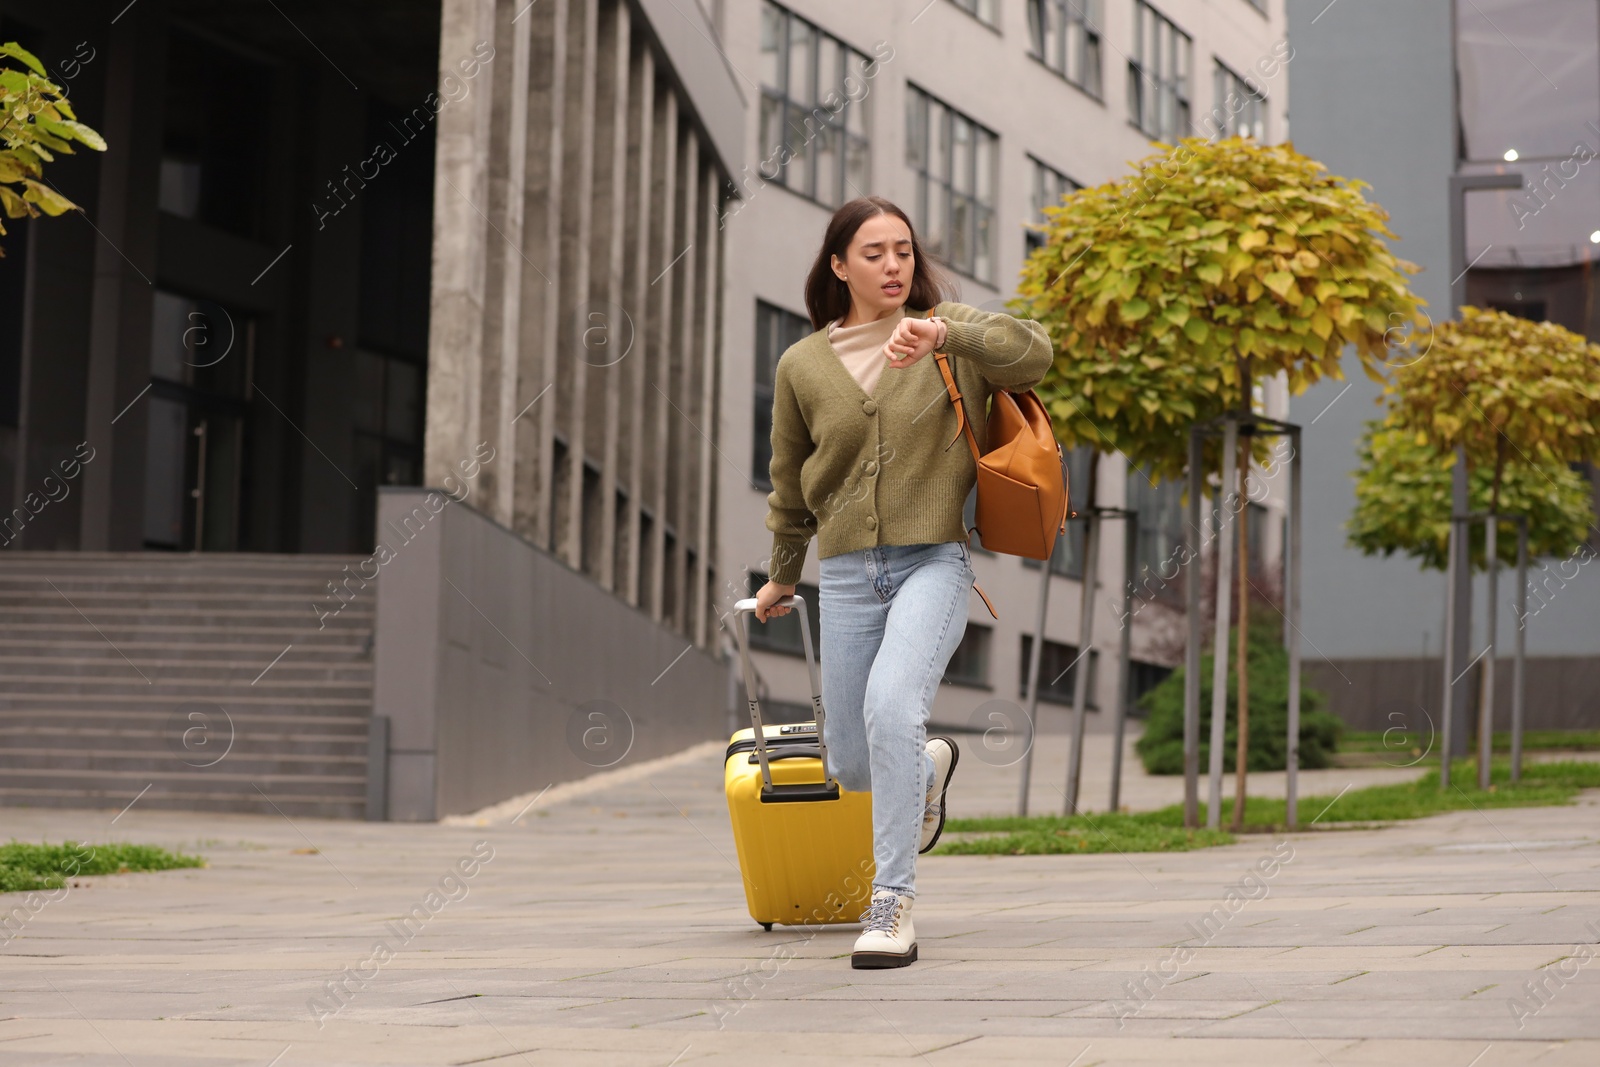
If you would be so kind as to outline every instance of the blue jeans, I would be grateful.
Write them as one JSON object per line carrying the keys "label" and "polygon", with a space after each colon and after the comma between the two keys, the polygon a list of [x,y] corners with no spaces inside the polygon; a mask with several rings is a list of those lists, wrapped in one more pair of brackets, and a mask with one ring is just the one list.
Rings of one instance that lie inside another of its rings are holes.
{"label": "blue jeans", "polygon": [[968,546],[963,540],[909,545],[885,545],[819,559],[820,664],[829,770],[845,789],[872,793],[875,873],[874,886],[914,896],[914,872],[927,791],[935,767],[925,751],[925,733],[932,702],[949,660],[964,635],[973,570]]}

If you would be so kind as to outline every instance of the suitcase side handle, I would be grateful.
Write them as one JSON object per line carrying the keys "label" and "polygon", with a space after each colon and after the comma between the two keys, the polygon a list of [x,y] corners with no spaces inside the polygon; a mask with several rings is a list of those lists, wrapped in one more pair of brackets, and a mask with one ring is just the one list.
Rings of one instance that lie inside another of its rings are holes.
{"label": "suitcase side handle", "polygon": [[[750,657],[747,613],[753,613],[758,605],[755,597],[738,600],[735,605],[733,630],[741,661],[757,757],[761,767],[763,800],[774,794],[774,786],[768,761],[768,748],[759,706],[753,663]],[[838,786],[828,769],[825,738],[825,712],[821,698],[819,673],[811,636],[808,610],[804,598],[797,593],[779,599],[773,606],[796,607],[800,614],[802,639],[812,692],[813,716],[817,726],[817,747],[824,775],[820,788],[832,789],[837,797]]]}
{"label": "suitcase side handle", "polygon": [[770,791],[764,789],[759,798],[762,803],[835,801],[840,799],[840,788],[837,783],[831,781],[820,783],[800,783],[775,786]]}

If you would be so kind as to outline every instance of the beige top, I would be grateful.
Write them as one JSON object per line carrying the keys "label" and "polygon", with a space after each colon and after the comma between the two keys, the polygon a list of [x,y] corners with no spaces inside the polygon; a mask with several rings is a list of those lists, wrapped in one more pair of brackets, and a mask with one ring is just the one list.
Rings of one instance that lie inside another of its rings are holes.
{"label": "beige top", "polygon": [[887,363],[882,350],[906,312],[903,305],[883,318],[848,327],[838,326],[842,319],[834,320],[827,325],[827,337],[846,368],[869,396],[873,395],[878,380]]}

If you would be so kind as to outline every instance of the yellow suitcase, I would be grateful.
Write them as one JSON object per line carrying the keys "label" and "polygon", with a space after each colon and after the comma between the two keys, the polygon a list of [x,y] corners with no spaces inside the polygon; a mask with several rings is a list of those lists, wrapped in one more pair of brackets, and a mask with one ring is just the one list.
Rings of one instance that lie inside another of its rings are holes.
{"label": "yellow suitcase", "polygon": [[765,726],[762,722],[753,667],[748,650],[748,615],[757,605],[753,597],[736,602],[733,629],[743,668],[751,726],[733,733],[725,760],[725,789],[749,913],[763,927],[857,922],[870,901],[874,866],[870,793],[846,791],[825,772],[826,720],[804,598],[796,594],[777,602],[798,609],[812,692],[814,722]]}

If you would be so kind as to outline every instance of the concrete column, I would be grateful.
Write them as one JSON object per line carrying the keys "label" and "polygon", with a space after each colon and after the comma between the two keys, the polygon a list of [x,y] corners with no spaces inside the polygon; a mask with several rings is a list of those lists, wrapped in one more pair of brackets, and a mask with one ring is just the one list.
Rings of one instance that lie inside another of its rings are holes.
{"label": "concrete column", "polygon": [[655,349],[649,314],[650,291],[651,233],[655,206],[653,182],[655,87],[654,53],[649,46],[637,48],[629,110],[629,142],[628,173],[632,178],[628,198],[631,266],[624,303],[633,319],[634,348],[626,362],[629,407],[627,453],[629,487],[627,572],[622,581],[622,595],[629,604],[643,607],[646,598],[641,586],[642,525],[641,514],[645,486],[643,478],[647,456],[645,419],[647,380],[645,373]]}
{"label": "concrete column", "polygon": [[671,91],[661,95],[655,118],[658,163],[653,184],[659,209],[652,239],[652,253],[649,266],[652,290],[649,336],[652,340],[648,403],[652,410],[653,443],[649,466],[649,488],[654,516],[652,536],[648,549],[651,558],[650,581],[646,606],[655,621],[663,620],[665,570],[664,531],[670,520],[667,508],[667,458],[670,441],[669,421],[673,416],[669,402],[672,326],[674,319],[674,271],[665,269],[677,252],[677,161],[679,141],[677,97]]}
{"label": "concrete column", "polygon": [[[688,127],[683,138],[679,198],[683,215],[681,231],[685,248],[671,270],[682,277],[677,292],[680,300],[679,331],[673,359],[674,436],[684,447],[673,449],[673,455],[695,455],[698,450],[701,415],[697,402],[698,271],[699,143],[692,127]],[[672,519],[677,535],[671,562],[673,587],[677,591],[670,624],[679,631],[688,632],[693,590],[686,554],[697,535],[693,520],[695,514],[693,497],[697,484],[695,466],[681,461],[674,465]]]}
{"label": "concrete column", "polygon": [[631,316],[624,305],[623,283],[627,186],[630,8],[617,0],[606,0],[601,16],[598,52],[596,122],[596,170],[594,188],[594,255],[590,297],[581,317],[585,337],[579,351],[596,386],[590,414],[597,424],[592,426],[591,439],[598,437],[601,474],[598,541],[597,580],[607,591],[616,589],[616,500],[621,413],[627,377],[625,352],[631,343]]}
{"label": "concrete column", "polygon": [[[476,91],[440,110],[437,115],[432,270],[424,473],[425,484],[440,486],[478,441],[484,440],[481,405],[486,294],[487,241],[492,237],[484,211],[489,191],[489,171],[484,162],[491,152],[491,122],[495,93]],[[471,56],[478,41],[495,41],[495,0],[441,0],[440,78],[454,72],[457,59]]]}
{"label": "concrete column", "polygon": [[522,302],[523,239],[529,91],[530,10],[512,0],[498,0],[495,15],[495,51],[492,71],[491,148],[488,156],[487,263],[481,410],[484,437],[495,449],[494,459],[482,468],[478,506],[498,522],[510,526],[513,520],[515,473],[519,461],[513,421],[520,409],[518,349]]}
{"label": "concrete column", "polygon": [[528,128],[525,151],[523,245],[529,269],[521,274],[522,293],[513,441],[519,461],[513,472],[512,528],[546,549],[553,548],[553,445],[558,413],[557,308],[561,295],[560,234],[563,187],[562,156],[566,126],[567,0],[546,0],[528,9],[524,18],[530,22],[530,67],[528,93]]}
{"label": "concrete column", "polygon": [[[94,459],[83,468],[80,548],[87,551],[133,551],[142,548],[148,396],[139,396],[149,383],[148,343],[153,305],[163,90],[162,81],[142,74],[166,69],[165,6],[113,26],[107,38],[105,116],[97,125],[111,146],[103,156],[95,223],[105,237],[95,245],[84,435],[96,451]],[[73,224],[75,220],[63,218],[57,224]]]}
{"label": "concrete column", "polygon": [[699,417],[702,430],[699,454],[696,531],[697,557],[693,576],[692,634],[696,643],[708,649],[715,646],[714,628],[708,628],[710,578],[717,545],[714,524],[713,494],[716,482],[715,473],[716,455],[712,440],[721,437],[716,402],[719,371],[717,326],[721,304],[718,210],[720,198],[720,179],[715,166],[706,166],[700,174],[702,205],[699,225],[701,256],[700,287],[703,294],[701,328]]}
{"label": "concrete column", "polygon": [[560,239],[560,261],[563,277],[570,282],[570,290],[552,310],[556,317],[559,408],[568,417],[564,428],[568,442],[566,480],[560,487],[565,495],[565,514],[556,516],[565,528],[556,530],[551,548],[575,570],[583,570],[583,475],[587,436],[585,419],[588,382],[575,315],[585,306],[589,293],[594,147],[594,105],[598,0],[571,0],[566,21],[567,53],[565,116],[562,145],[563,193]]}

